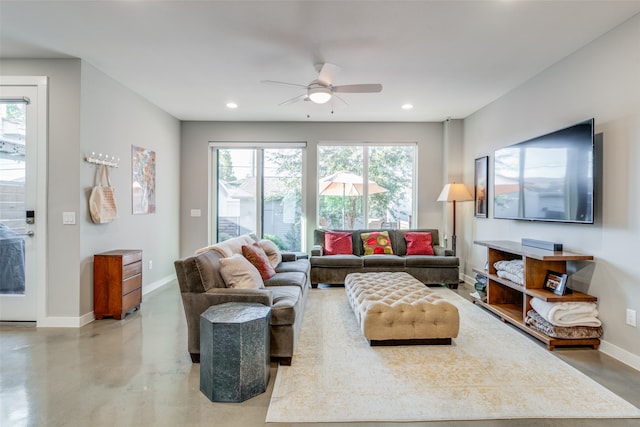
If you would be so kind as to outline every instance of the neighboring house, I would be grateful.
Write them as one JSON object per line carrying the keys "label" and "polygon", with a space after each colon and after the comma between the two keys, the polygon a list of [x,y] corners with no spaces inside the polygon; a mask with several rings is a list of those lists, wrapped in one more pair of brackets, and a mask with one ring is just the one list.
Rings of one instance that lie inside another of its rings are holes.
{"label": "neighboring house", "polygon": [[[219,240],[249,232],[255,232],[256,204],[256,176],[232,182],[220,181],[218,196],[218,226]],[[297,242],[300,234],[299,226],[300,208],[296,203],[295,195],[287,196],[288,189],[278,177],[263,177],[263,193],[266,195],[262,213],[263,221],[262,235],[271,235],[276,236],[286,243],[288,234],[297,231]],[[290,249],[300,250],[299,247]]]}

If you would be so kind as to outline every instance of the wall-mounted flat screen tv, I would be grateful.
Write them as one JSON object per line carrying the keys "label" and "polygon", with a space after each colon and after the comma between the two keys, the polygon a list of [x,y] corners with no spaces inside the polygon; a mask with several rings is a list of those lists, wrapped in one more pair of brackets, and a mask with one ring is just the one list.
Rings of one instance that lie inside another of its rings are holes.
{"label": "wall-mounted flat screen tv", "polygon": [[516,144],[495,150],[494,163],[494,218],[579,223],[594,223],[594,120],[590,119],[572,126]]}

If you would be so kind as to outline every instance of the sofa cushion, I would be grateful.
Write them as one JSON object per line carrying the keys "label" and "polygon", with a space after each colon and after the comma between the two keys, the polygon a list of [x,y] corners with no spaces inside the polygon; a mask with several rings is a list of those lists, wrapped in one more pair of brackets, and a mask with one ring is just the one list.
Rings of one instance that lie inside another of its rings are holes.
{"label": "sofa cushion", "polygon": [[407,248],[406,255],[434,255],[434,251],[432,245],[432,236],[430,232],[405,232],[404,236],[406,243]]}
{"label": "sofa cushion", "polygon": [[310,267],[309,261],[306,259],[300,259],[300,260],[284,262],[280,263],[274,270],[278,273],[287,272],[299,272],[303,273],[308,274]]}
{"label": "sofa cushion", "polygon": [[324,236],[324,255],[330,255],[351,254],[353,253],[352,240],[352,233],[348,232],[337,232],[327,231]]}
{"label": "sofa cushion", "polygon": [[269,288],[272,292],[271,321],[271,325],[290,325],[294,323],[297,311],[302,309],[301,306],[303,303],[301,295],[302,291],[299,286],[277,286]]}
{"label": "sofa cushion", "polygon": [[363,243],[364,253],[365,256],[375,254],[393,254],[393,251],[389,235],[387,231],[383,231],[377,232],[361,233],[361,238]]}
{"label": "sofa cushion", "polygon": [[364,267],[397,267],[401,268],[405,266],[405,262],[404,258],[396,255],[379,255],[376,254],[363,257],[363,263]]}
{"label": "sofa cushion", "polygon": [[459,265],[459,261],[458,257],[442,256],[412,255],[404,257],[406,267],[456,267]]}
{"label": "sofa cushion", "polygon": [[228,287],[238,289],[259,289],[264,287],[263,281],[257,269],[243,256],[239,254],[235,254],[226,258],[220,258],[219,262],[220,266],[220,273]]}
{"label": "sofa cushion", "polygon": [[264,285],[270,288],[282,286],[291,286],[304,287],[307,281],[306,273],[300,272],[282,272],[276,274],[269,279],[264,281]]}
{"label": "sofa cushion", "polygon": [[275,244],[275,243],[271,241],[266,239],[258,240],[258,243],[262,248],[266,254],[269,259],[271,266],[275,268],[279,264],[282,262],[282,254],[279,248]]}
{"label": "sofa cushion", "polygon": [[310,262],[312,267],[352,267],[359,268],[363,266],[363,261],[361,257],[354,255],[332,255],[330,256],[315,256],[310,258]]}
{"label": "sofa cushion", "polygon": [[257,243],[253,243],[251,246],[245,245],[242,246],[242,254],[258,271],[262,279],[266,280],[276,274],[275,270],[271,265],[269,259],[261,246]]}

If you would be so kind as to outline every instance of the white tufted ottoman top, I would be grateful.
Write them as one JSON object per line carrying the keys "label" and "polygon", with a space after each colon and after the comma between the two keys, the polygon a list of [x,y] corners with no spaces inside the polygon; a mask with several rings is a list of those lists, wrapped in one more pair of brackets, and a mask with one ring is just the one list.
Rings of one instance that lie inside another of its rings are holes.
{"label": "white tufted ottoman top", "polygon": [[457,308],[432,291],[426,286],[406,272],[381,272],[377,273],[352,273],[345,278],[345,290],[350,304],[360,325],[365,338],[372,341],[395,340],[422,340],[452,338],[457,337],[459,329],[459,316]]}

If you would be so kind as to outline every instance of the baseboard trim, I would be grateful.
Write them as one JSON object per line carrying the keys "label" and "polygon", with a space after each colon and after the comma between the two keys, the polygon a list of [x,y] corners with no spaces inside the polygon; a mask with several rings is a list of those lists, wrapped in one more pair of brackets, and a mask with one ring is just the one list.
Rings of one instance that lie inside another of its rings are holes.
{"label": "baseboard trim", "polygon": [[640,371],[640,356],[634,354],[615,345],[603,340],[600,342],[599,351],[631,367],[636,370]]}
{"label": "baseboard trim", "polygon": [[37,321],[36,326],[39,327],[49,327],[72,328],[79,328],[93,321],[95,318],[92,311],[91,312],[79,317],[53,316],[48,316],[43,319]]}
{"label": "baseboard trim", "polygon": [[153,291],[158,289],[167,284],[177,279],[176,275],[172,273],[172,275],[165,276],[165,277],[159,280],[143,286],[142,289],[142,295],[145,295]]}
{"label": "baseboard trim", "polygon": [[470,276],[465,274],[461,274],[461,280],[465,281],[463,282],[465,283],[473,286],[475,283],[475,278],[474,276]]}
{"label": "baseboard trim", "polygon": [[[57,317],[53,316],[49,316],[36,322],[36,327],[49,327],[72,328],[79,328],[88,324],[95,320],[95,316],[93,311],[78,317],[65,317],[61,316]],[[142,294],[145,295],[170,283],[176,279],[175,273],[152,283],[148,284],[142,288]]]}

